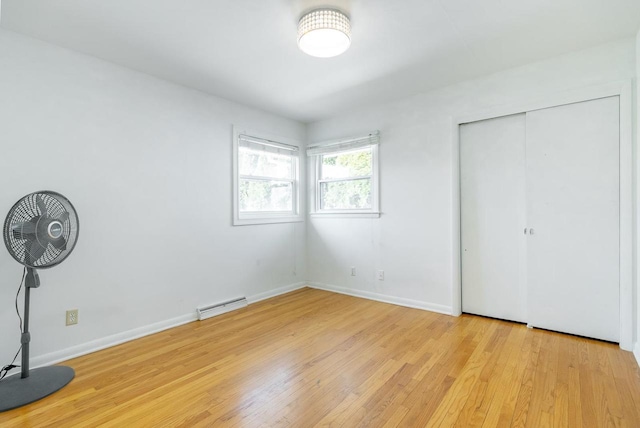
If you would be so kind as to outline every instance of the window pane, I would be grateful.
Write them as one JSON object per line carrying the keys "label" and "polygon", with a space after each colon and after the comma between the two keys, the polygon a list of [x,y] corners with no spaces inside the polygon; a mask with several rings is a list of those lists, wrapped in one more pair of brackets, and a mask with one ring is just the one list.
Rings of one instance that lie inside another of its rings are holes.
{"label": "window pane", "polygon": [[359,209],[370,209],[372,206],[371,193],[371,178],[332,182],[320,183],[320,192],[321,196],[320,201],[321,209],[326,210]]}
{"label": "window pane", "polygon": [[293,178],[293,157],[274,153],[254,150],[244,147],[239,147],[238,152],[239,171],[240,175],[247,175],[278,178]]}
{"label": "window pane", "polygon": [[368,176],[372,175],[372,151],[370,147],[368,148],[355,150],[353,151],[334,154],[321,155],[321,179],[329,179],[344,178],[364,176]]}
{"label": "window pane", "polygon": [[239,191],[240,195],[239,208],[241,212],[263,212],[267,211],[276,212],[293,212],[293,190],[291,182],[287,182],[271,180],[253,180],[241,179]]}

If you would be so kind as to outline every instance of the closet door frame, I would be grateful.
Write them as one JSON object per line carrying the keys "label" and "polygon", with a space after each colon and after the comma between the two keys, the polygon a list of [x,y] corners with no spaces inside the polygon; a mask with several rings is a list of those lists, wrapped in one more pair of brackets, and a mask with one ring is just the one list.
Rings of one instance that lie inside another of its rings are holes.
{"label": "closet door frame", "polygon": [[451,303],[452,315],[457,316],[462,314],[461,251],[460,148],[460,138],[459,129],[462,124],[581,102],[607,97],[618,96],[620,105],[620,239],[620,259],[619,263],[620,279],[620,348],[632,351],[635,328],[633,317],[634,302],[633,297],[633,202],[632,103],[632,81],[626,80],[596,86],[583,88],[545,96],[541,98],[512,105],[502,106],[466,114],[452,118],[452,210],[453,214],[452,231],[452,284]]}

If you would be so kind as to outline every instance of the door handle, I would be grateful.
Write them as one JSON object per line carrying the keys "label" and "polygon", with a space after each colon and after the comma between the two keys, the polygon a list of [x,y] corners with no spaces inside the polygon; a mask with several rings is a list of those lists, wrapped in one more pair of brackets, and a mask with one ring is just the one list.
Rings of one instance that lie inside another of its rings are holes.
{"label": "door handle", "polygon": [[532,227],[529,231],[529,234],[532,235],[534,234],[534,230]]}

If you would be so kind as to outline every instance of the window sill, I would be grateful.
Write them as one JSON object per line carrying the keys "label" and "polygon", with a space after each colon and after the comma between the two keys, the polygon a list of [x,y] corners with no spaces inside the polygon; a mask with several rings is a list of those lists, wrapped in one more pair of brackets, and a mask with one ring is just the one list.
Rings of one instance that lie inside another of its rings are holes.
{"label": "window sill", "polygon": [[290,217],[283,217],[261,218],[255,218],[233,219],[233,226],[255,225],[266,224],[290,223],[303,222],[304,220],[303,216],[294,216]]}
{"label": "window sill", "polygon": [[380,212],[330,212],[332,213],[326,212],[317,212],[309,214],[311,217],[324,218],[379,218],[381,214]]}

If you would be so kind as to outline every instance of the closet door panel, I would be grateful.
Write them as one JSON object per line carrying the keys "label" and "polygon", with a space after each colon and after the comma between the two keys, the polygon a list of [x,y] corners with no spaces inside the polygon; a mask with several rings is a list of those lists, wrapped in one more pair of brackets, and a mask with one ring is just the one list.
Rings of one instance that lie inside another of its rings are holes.
{"label": "closet door panel", "polygon": [[461,217],[462,308],[464,312],[522,322],[526,322],[526,291],[524,281],[524,252],[525,238],[524,233],[526,204],[525,199],[525,115],[521,114],[460,125]]}
{"label": "closet door panel", "polygon": [[535,111],[527,113],[527,142],[526,146],[527,184],[527,222],[532,231],[527,237],[527,271],[529,323],[533,326],[611,341],[619,341],[619,98],[611,97]]}

